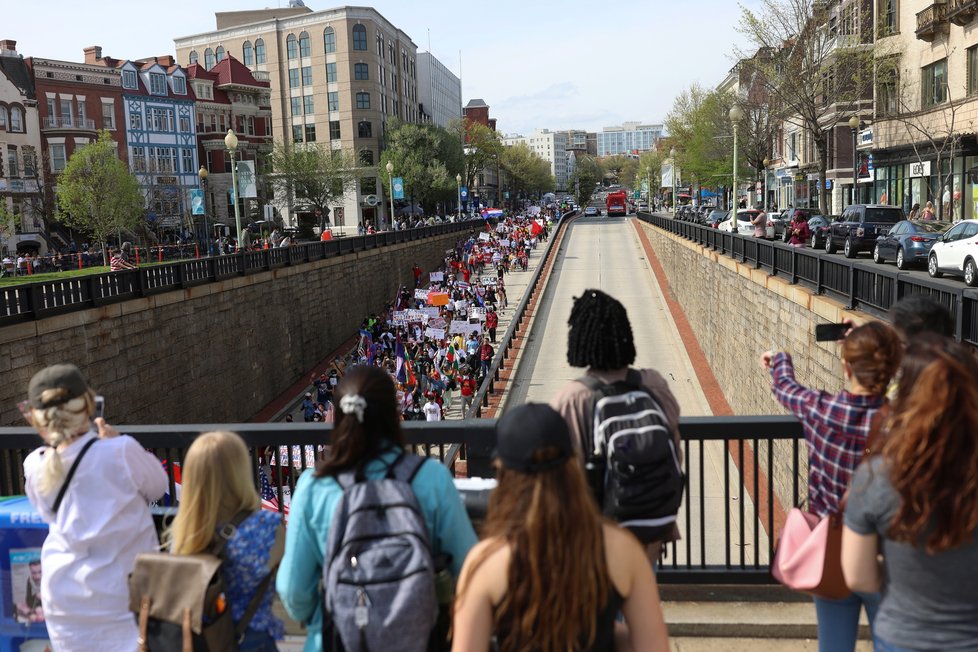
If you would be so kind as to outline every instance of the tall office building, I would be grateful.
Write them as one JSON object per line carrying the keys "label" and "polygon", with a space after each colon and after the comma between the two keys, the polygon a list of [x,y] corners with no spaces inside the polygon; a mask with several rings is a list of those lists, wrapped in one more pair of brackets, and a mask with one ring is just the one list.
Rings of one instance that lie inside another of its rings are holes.
{"label": "tall office building", "polygon": [[626,122],[619,126],[607,127],[597,134],[597,155],[601,157],[622,154],[636,154],[654,149],[656,142],[662,138],[663,130],[663,125],[648,125],[635,122]]}
{"label": "tall office building", "polygon": [[[342,206],[335,207],[332,218],[334,224],[355,226],[359,223],[389,224],[383,188],[375,169],[384,141],[384,131],[388,118],[395,117],[407,122],[419,122],[417,82],[417,46],[407,35],[370,7],[342,7],[318,11],[299,5],[285,8],[216,13],[216,30],[175,39],[178,60],[185,65],[202,64],[208,71],[231,53],[252,71],[268,73],[271,86],[272,132],[275,141],[328,142],[333,147],[355,151],[366,170],[353,190],[347,193]],[[286,215],[292,216],[305,210],[304,206],[288,206]]]}
{"label": "tall office building", "polygon": [[553,132],[547,129],[537,129],[531,136],[527,137],[516,135],[504,136],[503,140],[504,146],[511,146],[524,142],[534,152],[549,163],[556,182],[556,190],[561,191],[567,190],[567,182],[574,166],[572,158],[569,166],[567,152],[568,132]]}
{"label": "tall office building", "polygon": [[422,52],[417,55],[417,87],[422,120],[447,128],[451,122],[460,120],[462,116],[461,95],[461,80],[429,52]]}

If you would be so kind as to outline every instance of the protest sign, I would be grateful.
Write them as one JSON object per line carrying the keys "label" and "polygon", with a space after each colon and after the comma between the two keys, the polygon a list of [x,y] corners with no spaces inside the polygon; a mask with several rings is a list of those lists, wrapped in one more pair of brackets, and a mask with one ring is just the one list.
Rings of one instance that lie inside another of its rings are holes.
{"label": "protest sign", "polygon": [[429,320],[428,325],[431,328],[440,329],[444,329],[447,325],[447,321],[443,318],[437,317]]}
{"label": "protest sign", "polygon": [[490,234],[487,232],[481,232],[479,235],[479,240],[482,241],[489,241],[490,239]]}
{"label": "protest sign", "polygon": [[469,319],[478,319],[481,321],[485,321],[486,317],[486,309],[481,307],[473,307],[469,312]]}
{"label": "protest sign", "polygon": [[510,245],[510,240],[508,239],[504,239],[500,241],[500,245],[503,247],[509,247]]}
{"label": "protest sign", "polygon": [[414,290],[414,295],[415,299],[418,299],[428,301],[428,290],[419,288]]}
{"label": "protest sign", "polygon": [[432,306],[443,306],[447,305],[449,301],[449,297],[448,293],[436,292],[431,292],[427,297],[428,303]]}
{"label": "protest sign", "polygon": [[438,271],[440,272],[430,272],[430,281],[433,282],[439,282],[439,283],[444,281],[444,272]]}
{"label": "protest sign", "polygon": [[425,334],[426,336],[437,340],[441,340],[445,339],[446,335],[445,329],[441,328],[432,328],[430,327],[426,329]]}
{"label": "protest sign", "polygon": [[482,324],[480,323],[471,324],[463,320],[456,320],[453,321],[448,333],[452,335],[459,334],[467,336],[474,332],[482,333]]}
{"label": "protest sign", "polygon": [[487,275],[480,277],[480,283],[486,286],[495,286],[497,283],[497,276],[493,275]]}
{"label": "protest sign", "polygon": [[429,307],[420,308],[420,312],[424,313],[430,318],[434,318],[438,317],[440,313],[438,307],[433,307],[429,306]]}

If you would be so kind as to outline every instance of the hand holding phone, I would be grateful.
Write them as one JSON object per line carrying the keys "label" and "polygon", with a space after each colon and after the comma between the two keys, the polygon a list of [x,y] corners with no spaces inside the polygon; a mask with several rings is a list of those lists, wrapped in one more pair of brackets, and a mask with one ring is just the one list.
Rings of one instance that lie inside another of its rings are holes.
{"label": "hand holding phone", "polygon": [[821,342],[843,340],[851,328],[853,324],[844,322],[842,323],[817,324],[815,328],[815,340]]}

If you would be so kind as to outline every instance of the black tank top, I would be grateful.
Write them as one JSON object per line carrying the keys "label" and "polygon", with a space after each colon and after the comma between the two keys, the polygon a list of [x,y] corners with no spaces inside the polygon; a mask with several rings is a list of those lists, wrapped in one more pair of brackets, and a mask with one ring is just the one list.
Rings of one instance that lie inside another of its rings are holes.
{"label": "black tank top", "polygon": [[[615,648],[614,626],[624,600],[611,582],[608,600],[598,615],[595,639],[592,645],[586,647],[583,641],[575,648],[576,652],[613,652]],[[508,639],[511,631],[510,622],[500,622],[496,627],[496,642]],[[521,642],[515,647],[522,652],[534,652],[538,649],[532,641],[525,644]],[[498,650],[500,645],[496,645],[491,649]]]}

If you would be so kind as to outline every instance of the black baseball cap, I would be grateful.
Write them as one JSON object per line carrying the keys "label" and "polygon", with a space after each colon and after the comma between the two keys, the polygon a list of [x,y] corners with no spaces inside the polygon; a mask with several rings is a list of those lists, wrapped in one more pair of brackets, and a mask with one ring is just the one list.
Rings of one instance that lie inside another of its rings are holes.
{"label": "black baseball cap", "polygon": [[[36,409],[44,409],[66,403],[73,399],[81,396],[89,391],[89,387],[78,367],[72,364],[57,364],[45,368],[35,374],[30,381],[28,391],[28,399],[31,406]],[[58,390],[46,400],[42,400],[42,395],[50,390]]]}
{"label": "black baseball cap", "polygon": [[[497,444],[495,457],[507,468],[524,473],[535,473],[553,469],[559,467],[574,454],[569,429],[564,419],[548,405],[540,403],[529,403],[512,409],[499,419],[496,425]],[[542,461],[536,461],[532,458],[537,451],[548,447],[555,447],[560,453],[553,459]]]}

